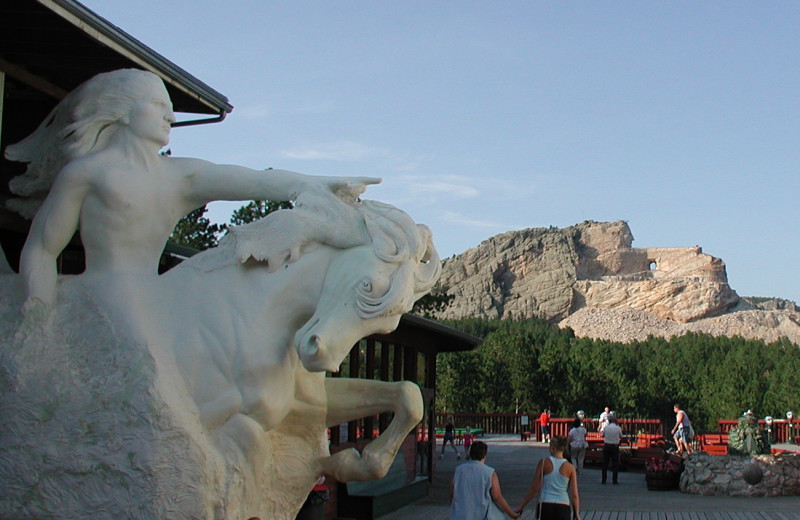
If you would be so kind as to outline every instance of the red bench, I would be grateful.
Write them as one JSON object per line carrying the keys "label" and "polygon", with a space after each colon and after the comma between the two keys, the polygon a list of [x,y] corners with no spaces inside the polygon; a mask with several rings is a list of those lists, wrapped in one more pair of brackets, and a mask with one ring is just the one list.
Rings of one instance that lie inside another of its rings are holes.
{"label": "red bench", "polygon": [[602,445],[604,442],[601,432],[587,432],[586,439],[587,443],[591,446],[594,444]]}
{"label": "red bench", "polygon": [[728,434],[703,434],[699,436],[700,446],[700,451],[715,455],[728,455]]}
{"label": "red bench", "polygon": [[664,436],[657,434],[643,434],[645,433],[637,435],[635,446],[637,448],[649,448],[660,445],[664,445]]}

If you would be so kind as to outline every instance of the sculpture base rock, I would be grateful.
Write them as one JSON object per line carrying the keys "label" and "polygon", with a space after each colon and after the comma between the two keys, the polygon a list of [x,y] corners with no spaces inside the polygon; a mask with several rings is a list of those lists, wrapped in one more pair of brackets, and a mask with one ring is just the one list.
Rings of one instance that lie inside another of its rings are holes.
{"label": "sculpture base rock", "polygon": [[[267,459],[260,475],[251,475],[253,468],[232,441],[221,434],[208,435],[201,426],[197,410],[179,378],[170,378],[168,365],[176,361],[157,346],[122,340],[101,310],[87,296],[76,279],[61,282],[62,298],[48,318],[32,315],[23,323],[21,283],[16,276],[0,276],[0,293],[10,296],[0,303],[0,511],[0,518],[107,518],[156,519],[247,518],[266,514],[272,518],[292,518],[303,503],[280,503],[267,491],[277,463]],[[327,454],[327,446],[319,439],[299,439],[309,459]],[[317,476],[300,477],[284,472],[300,488],[293,494],[303,498]],[[276,430],[259,441],[286,455],[282,433]],[[302,469],[311,464],[292,458]],[[35,322],[49,319],[46,326]]]}

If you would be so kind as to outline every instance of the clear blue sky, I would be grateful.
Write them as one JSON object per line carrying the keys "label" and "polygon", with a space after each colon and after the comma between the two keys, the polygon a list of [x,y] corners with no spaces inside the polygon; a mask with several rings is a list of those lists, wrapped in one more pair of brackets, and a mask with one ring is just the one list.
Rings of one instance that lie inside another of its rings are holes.
{"label": "clear blue sky", "polygon": [[[84,0],[85,5],[227,96],[236,108],[224,123],[173,130],[172,153],[259,168],[271,167],[324,175],[374,175],[384,177],[383,185],[370,188],[364,197],[393,203],[432,228],[442,258],[461,252],[500,232],[531,227],[565,227],[587,220],[627,220],[639,247],[697,246],[726,262],[730,285],[742,296],[775,296],[800,301],[800,248],[796,224],[800,218],[800,8],[799,2],[685,1],[536,2],[532,1],[338,1]],[[222,222],[238,204],[215,204],[211,215]]]}

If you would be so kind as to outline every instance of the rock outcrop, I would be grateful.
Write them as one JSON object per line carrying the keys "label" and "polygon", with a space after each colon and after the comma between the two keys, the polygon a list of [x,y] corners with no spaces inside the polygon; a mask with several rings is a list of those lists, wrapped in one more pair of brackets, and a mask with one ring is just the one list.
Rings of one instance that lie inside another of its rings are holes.
{"label": "rock outcrop", "polygon": [[773,341],[783,336],[800,344],[800,314],[793,303],[773,300],[753,302],[740,298],[728,284],[724,261],[702,252],[701,247],[667,248],[632,248],[633,236],[626,222],[601,223],[589,221],[567,228],[534,228],[505,233],[488,239],[476,247],[445,261],[439,288],[453,296],[452,303],[437,317],[442,318],[482,317],[489,318],[541,318],[570,327],[580,336],[622,341],[641,340],[650,335],[669,337],[692,331]]}

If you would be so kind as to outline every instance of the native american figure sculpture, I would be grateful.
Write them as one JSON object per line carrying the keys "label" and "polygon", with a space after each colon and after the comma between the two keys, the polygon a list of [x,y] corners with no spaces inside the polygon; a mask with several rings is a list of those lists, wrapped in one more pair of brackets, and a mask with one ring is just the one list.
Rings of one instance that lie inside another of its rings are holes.
{"label": "native american figure sculpture", "polygon": [[[422,400],[415,384],[329,378],[359,338],[396,329],[401,315],[437,281],[441,266],[428,229],[395,207],[357,198],[376,178],[318,177],[277,170],[264,171],[159,155],[175,119],[162,80],[147,72],[127,70],[97,75],[66,97],[32,136],[7,150],[7,157],[31,163],[26,174],[12,181],[18,210],[35,216],[20,262],[20,274],[0,274],[0,462],[0,516],[175,518],[293,518],[320,474],[327,473],[342,481],[378,479],[386,473],[405,436],[422,418]],[[278,211],[257,222],[236,228],[215,248],[199,254],[161,276],[157,272],[158,257],[174,225],[183,214],[211,200],[296,200],[295,209]],[[361,452],[349,450],[329,455],[327,427],[385,411],[395,412],[391,426]],[[78,228],[86,253],[86,272],[76,276],[57,276],[55,260]]]}

